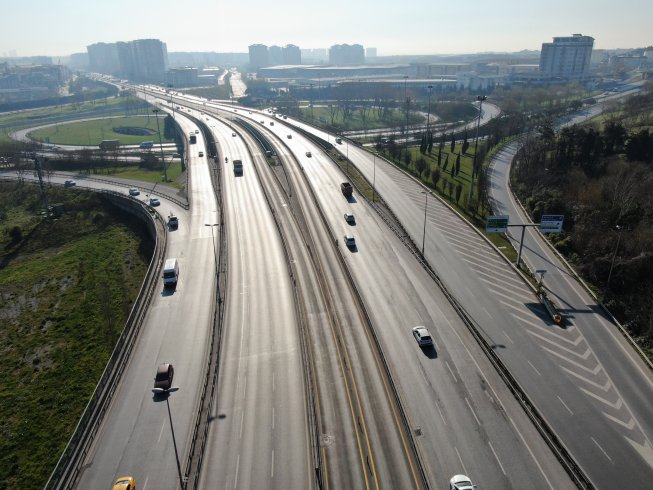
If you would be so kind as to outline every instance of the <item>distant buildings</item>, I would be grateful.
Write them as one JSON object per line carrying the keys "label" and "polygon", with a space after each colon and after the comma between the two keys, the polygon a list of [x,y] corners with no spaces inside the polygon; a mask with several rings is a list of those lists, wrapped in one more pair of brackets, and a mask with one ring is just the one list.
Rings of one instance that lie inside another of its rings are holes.
{"label": "distant buildings", "polygon": [[543,43],[540,58],[540,71],[544,77],[552,79],[559,79],[571,81],[575,80],[580,81],[586,79],[589,74],[589,67],[593,46],[594,39],[589,36],[584,36],[580,34],[574,34],[573,36],[563,37],[554,37],[552,43]]}
{"label": "distant buildings", "polygon": [[50,98],[59,96],[60,89],[70,77],[70,71],[66,66],[58,64],[52,64],[50,58],[47,64],[15,64],[11,65],[7,62],[0,62],[0,104]]}
{"label": "distant buildings", "polygon": [[369,47],[365,49],[365,54],[366,58],[376,58],[377,56],[377,48],[373,47]]}
{"label": "distant buildings", "polygon": [[256,70],[262,67],[270,66],[269,65],[268,49],[266,45],[260,44],[249,45],[249,63],[252,70]]}
{"label": "distant buildings", "polygon": [[329,63],[333,65],[363,65],[365,62],[365,52],[363,46],[358,44],[351,45],[345,44],[331,46],[329,50]]}
{"label": "distant buildings", "polygon": [[300,48],[290,43],[282,48],[274,45],[269,47],[261,44],[249,45],[249,62],[251,70],[257,70],[264,67],[282,65],[300,65],[302,62],[302,56]]}
{"label": "distant buildings", "polygon": [[138,82],[147,82],[162,83],[165,79],[165,74],[167,67],[167,49],[166,44],[156,39],[143,39],[127,42],[105,43],[98,43],[87,46],[90,70],[93,71],[108,74]]}

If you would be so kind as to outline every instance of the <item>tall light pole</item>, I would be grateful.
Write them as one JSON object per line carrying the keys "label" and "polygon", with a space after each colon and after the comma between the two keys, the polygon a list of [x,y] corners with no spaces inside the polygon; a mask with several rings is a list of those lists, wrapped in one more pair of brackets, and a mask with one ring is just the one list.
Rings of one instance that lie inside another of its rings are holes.
{"label": "tall light pole", "polygon": [[477,166],[477,158],[478,140],[478,136],[482,111],[482,102],[488,98],[480,95],[476,97],[479,102],[479,111],[478,115],[476,131],[475,140],[475,149],[471,176],[469,198],[469,207],[472,208],[473,206],[473,200],[474,178]]}
{"label": "tall light pole", "polygon": [[158,117],[159,109],[153,109],[152,113],[155,113],[156,120],[157,124],[157,128],[159,136],[160,146],[161,159],[164,171],[164,179],[166,183],[168,181],[167,176],[167,171],[165,163],[163,150],[162,145],[162,138],[160,130],[159,119]]}
{"label": "tall light pole", "polygon": [[408,149],[408,107],[409,107],[407,95],[407,82],[408,76],[406,75],[402,78],[404,78],[404,97],[406,106],[405,113],[405,127],[404,131],[405,147],[405,160],[407,159]]}
{"label": "tall light pole", "polygon": [[376,169],[375,160],[375,153],[373,153],[373,197],[372,202],[375,202],[375,167]]}
{"label": "tall light pole", "polygon": [[421,192],[425,195],[425,200],[424,221],[423,233],[422,252],[422,256],[424,256],[425,238],[426,225],[427,213],[428,196],[428,192],[424,191]]}
{"label": "tall light pole", "polygon": [[623,227],[619,225],[616,225],[616,229],[619,231],[618,238],[612,258],[608,276],[605,287],[603,296],[605,297],[608,289],[613,269],[616,256],[620,242],[621,236],[623,231]]}
{"label": "tall light pole", "polygon": [[433,86],[429,85],[427,88],[429,89],[428,103],[427,120],[427,129],[426,127],[427,138],[429,137],[430,127],[430,116],[431,98],[431,94]]}

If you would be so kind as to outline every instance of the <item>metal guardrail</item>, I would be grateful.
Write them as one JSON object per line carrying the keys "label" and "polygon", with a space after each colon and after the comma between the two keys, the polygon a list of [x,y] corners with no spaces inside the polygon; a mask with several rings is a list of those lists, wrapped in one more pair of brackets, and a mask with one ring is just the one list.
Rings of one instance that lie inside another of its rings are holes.
{"label": "metal guardrail", "polygon": [[[409,250],[416,256],[423,267],[442,291],[452,305],[492,364],[522,407],[525,412],[572,480],[581,489],[594,489],[594,485],[540,413],[527,395],[525,391],[517,381],[484,337],[473,319],[448,289],[445,284],[420,253],[404,229],[396,229],[397,223],[401,227],[401,222],[390,224],[376,206],[372,206]],[[367,180],[360,171],[356,168],[361,177]],[[387,164],[393,164],[386,160]]]}
{"label": "metal guardrail", "polygon": [[125,209],[136,210],[136,214],[144,218],[148,224],[148,229],[156,238],[155,249],[143,283],[121,334],[115,346],[99,381],[69,441],[59,459],[45,486],[49,490],[70,489],[74,487],[80,475],[82,465],[106,412],[138,335],[155,287],[158,282],[158,272],[165,256],[166,240],[166,228],[157,213],[154,219],[145,206],[138,201],[121,194],[110,191],[101,191],[101,193],[123,201]]}

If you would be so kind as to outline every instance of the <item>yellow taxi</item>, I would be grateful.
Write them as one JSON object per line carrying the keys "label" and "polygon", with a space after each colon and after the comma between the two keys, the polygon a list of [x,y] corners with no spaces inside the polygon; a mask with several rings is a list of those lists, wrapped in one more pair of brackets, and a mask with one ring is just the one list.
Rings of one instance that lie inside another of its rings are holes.
{"label": "yellow taxi", "polygon": [[112,490],[136,490],[136,483],[134,478],[130,476],[125,476],[117,478],[113,486]]}

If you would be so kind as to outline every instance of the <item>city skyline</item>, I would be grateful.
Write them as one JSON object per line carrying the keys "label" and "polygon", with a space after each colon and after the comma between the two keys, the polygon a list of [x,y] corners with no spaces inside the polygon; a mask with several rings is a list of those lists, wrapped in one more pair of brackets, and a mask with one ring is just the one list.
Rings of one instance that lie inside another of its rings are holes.
{"label": "city skyline", "polygon": [[399,8],[387,0],[354,4],[343,0],[335,0],[321,10],[314,5],[290,0],[277,2],[274,9],[261,0],[250,0],[246,5],[217,5],[206,0],[198,0],[180,9],[179,4],[168,0],[162,0],[154,5],[137,6],[124,0],[91,4],[77,0],[61,0],[55,9],[46,0],[28,0],[8,4],[2,8],[8,21],[0,33],[0,56],[63,56],[86,51],[86,46],[94,43],[136,39],[156,38],[166,43],[170,52],[189,51],[246,52],[250,44],[283,45],[294,44],[302,48],[327,48],[331,45],[345,43],[376,47],[380,56],[410,54],[417,55],[536,50],[554,37],[581,33],[595,38],[595,49],[637,48],[653,45],[653,36],[647,24],[653,16],[653,5],[627,0],[617,3],[605,0],[580,0],[571,5],[563,0],[553,0],[547,3],[505,0],[490,10],[482,0],[473,0],[452,6],[449,2],[418,0]]}

